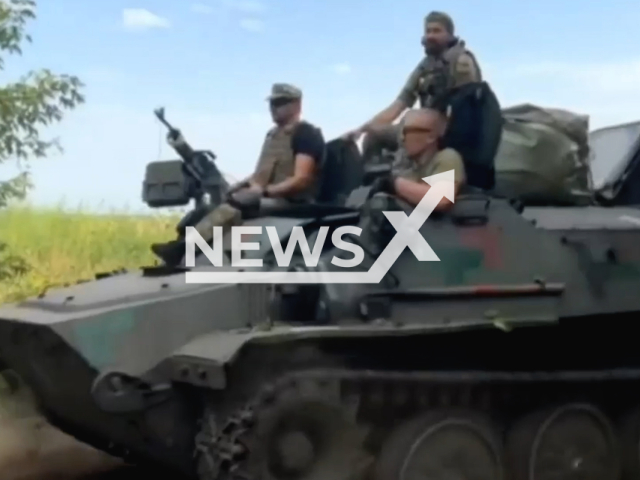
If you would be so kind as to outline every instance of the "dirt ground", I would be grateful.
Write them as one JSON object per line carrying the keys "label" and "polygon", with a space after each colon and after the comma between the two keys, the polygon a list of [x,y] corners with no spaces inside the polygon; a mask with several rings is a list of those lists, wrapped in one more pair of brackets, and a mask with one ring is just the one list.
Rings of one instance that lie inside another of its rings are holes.
{"label": "dirt ground", "polygon": [[50,425],[38,412],[31,394],[22,384],[16,389],[16,385],[10,386],[0,374],[0,480],[126,480],[140,478],[141,472],[137,469],[127,468],[121,461],[80,442]]}
{"label": "dirt ground", "polygon": [[123,465],[120,461],[79,442],[51,426],[43,419],[38,417],[25,419],[5,419],[0,422],[0,477],[4,480],[72,480],[90,478],[98,474],[111,471]]}

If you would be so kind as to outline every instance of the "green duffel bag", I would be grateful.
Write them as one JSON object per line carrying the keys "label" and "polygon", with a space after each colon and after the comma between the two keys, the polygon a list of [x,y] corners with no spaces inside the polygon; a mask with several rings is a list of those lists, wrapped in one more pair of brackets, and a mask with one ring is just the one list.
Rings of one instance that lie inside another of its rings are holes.
{"label": "green duffel bag", "polygon": [[592,197],[592,185],[589,165],[588,126],[588,117],[557,109],[545,109],[527,104],[503,110],[504,122],[502,137],[495,160],[496,176],[496,186],[494,190],[497,194],[518,199],[529,205],[581,205],[590,204]]}

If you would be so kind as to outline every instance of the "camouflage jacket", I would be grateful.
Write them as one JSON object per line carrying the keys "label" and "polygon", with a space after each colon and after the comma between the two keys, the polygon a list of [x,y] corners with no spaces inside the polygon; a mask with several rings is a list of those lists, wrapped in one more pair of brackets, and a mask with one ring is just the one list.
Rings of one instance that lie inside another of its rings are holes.
{"label": "camouflage jacket", "polygon": [[440,56],[427,55],[414,69],[405,83],[398,97],[408,108],[412,107],[418,99],[422,108],[432,107],[437,100],[454,88],[469,83],[482,81],[482,74],[478,63],[472,53],[466,49],[464,41],[458,40],[455,45],[449,48]]}

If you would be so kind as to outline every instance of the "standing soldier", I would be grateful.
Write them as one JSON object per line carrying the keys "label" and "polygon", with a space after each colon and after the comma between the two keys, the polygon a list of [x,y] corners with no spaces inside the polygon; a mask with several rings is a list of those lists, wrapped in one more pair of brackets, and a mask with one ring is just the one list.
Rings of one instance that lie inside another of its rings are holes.
{"label": "standing soldier", "polygon": [[444,109],[443,101],[452,90],[467,84],[482,82],[481,70],[473,54],[467,50],[463,41],[454,36],[454,24],[449,15],[441,12],[431,12],[424,20],[424,35],[422,39],[426,55],[411,73],[396,99],[387,107],[358,128],[345,134],[343,138],[357,141],[363,134],[367,134],[363,143],[364,157],[368,159],[382,148],[394,149],[398,147],[399,127],[391,124],[407,109],[412,107],[418,99],[422,108],[431,108]]}

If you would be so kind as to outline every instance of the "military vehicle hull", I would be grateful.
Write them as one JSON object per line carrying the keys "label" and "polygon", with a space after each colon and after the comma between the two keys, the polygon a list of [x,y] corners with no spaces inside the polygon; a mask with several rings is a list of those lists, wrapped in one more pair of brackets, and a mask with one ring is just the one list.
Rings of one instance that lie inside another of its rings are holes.
{"label": "military vehicle hull", "polygon": [[[503,200],[473,194],[458,199],[451,213],[431,217],[420,230],[441,261],[418,263],[410,248],[404,250],[380,283],[344,285],[186,284],[183,270],[159,269],[119,274],[67,288],[0,309],[0,348],[5,362],[31,386],[50,422],[81,440],[129,462],[159,464],[176,473],[204,480],[228,478],[271,479],[357,478],[369,474],[377,480],[408,478],[411,472],[465,478],[543,480],[554,478],[637,479],[640,474],[640,390],[640,355],[634,345],[634,325],[640,310],[640,209],[632,207],[540,208],[520,210]],[[363,228],[361,242],[374,257],[394,233],[374,229],[375,212],[356,210],[333,216],[322,214],[280,219],[280,239],[297,224],[309,231],[351,223]],[[316,270],[339,271],[330,259],[345,253],[327,247]],[[269,253],[265,234],[254,256],[266,259]],[[278,219],[255,220],[267,225]]]}

